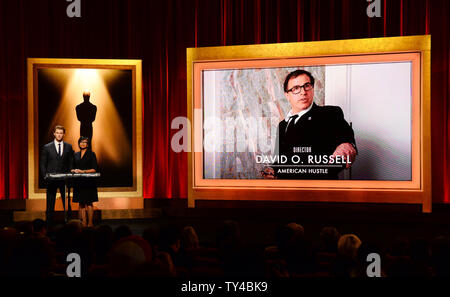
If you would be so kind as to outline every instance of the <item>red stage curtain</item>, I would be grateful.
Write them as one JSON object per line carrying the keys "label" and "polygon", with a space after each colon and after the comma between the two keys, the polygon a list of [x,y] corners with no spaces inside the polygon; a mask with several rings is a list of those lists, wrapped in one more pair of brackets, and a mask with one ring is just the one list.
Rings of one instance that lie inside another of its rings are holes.
{"label": "red stage curtain", "polygon": [[[350,0],[287,0],[283,1],[267,0],[179,0],[157,1],[139,0],[82,0],[82,15],[80,19],[68,18],[65,13],[68,2],[61,0],[12,0],[0,2],[0,38],[2,45],[0,58],[0,199],[27,199],[27,108],[26,57],[143,59],[143,146],[144,198],[185,198],[187,194],[187,153],[174,153],[170,148],[171,137],[176,132],[170,128],[171,120],[178,116],[186,116],[186,47],[192,47],[341,39],[409,35],[432,34],[432,152],[433,202],[450,202],[449,190],[450,182],[449,118],[450,52],[449,24],[450,6],[447,0],[382,0],[382,18],[368,18],[365,11],[369,2]],[[380,96],[388,90],[380,90]]]}

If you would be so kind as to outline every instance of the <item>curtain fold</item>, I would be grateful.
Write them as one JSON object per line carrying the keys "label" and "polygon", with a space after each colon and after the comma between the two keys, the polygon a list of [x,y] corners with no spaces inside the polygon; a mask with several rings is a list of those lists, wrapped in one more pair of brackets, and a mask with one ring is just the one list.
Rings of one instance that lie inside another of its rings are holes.
{"label": "curtain fold", "polygon": [[143,59],[143,184],[145,198],[187,198],[187,153],[174,153],[170,147],[172,137],[177,131],[171,129],[172,118],[187,115],[186,88],[186,47],[195,47],[358,38],[432,34],[432,73],[431,92],[433,201],[450,203],[450,145],[449,99],[450,93],[450,38],[449,25],[450,6],[447,0],[382,0],[382,18],[368,18],[365,11],[369,3],[365,1],[335,0],[177,0],[159,1],[137,0],[82,0],[82,18],[67,18],[66,11],[68,2],[59,0],[8,0],[0,2],[0,38],[3,44],[0,54],[0,199],[27,199],[27,193],[27,78],[26,59],[30,57]]}

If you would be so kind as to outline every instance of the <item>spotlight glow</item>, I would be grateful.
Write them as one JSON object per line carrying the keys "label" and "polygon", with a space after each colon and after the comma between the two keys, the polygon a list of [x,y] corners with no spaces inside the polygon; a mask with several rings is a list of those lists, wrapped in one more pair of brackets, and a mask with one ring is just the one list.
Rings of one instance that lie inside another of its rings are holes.
{"label": "spotlight glow", "polygon": [[102,76],[109,70],[105,69],[64,69],[70,72],[71,76],[65,88],[60,104],[52,121],[52,127],[58,124],[62,124],[66,129],[65,141],[71,143],[74,147],[74,151],[78,150],[77,143],[80,133],[80,123],[77,118],[76,113],[76,106],[83,102],[83,92],[90,92],[90,102],[97,106],[97,112],[93,127],[92,149],[96,152],[99,163],[103,159],[107,159],[117,165],[122,165],[129,161],[131,157],[131,145],[126,136],[126,132],[122,121],[105,84]]}

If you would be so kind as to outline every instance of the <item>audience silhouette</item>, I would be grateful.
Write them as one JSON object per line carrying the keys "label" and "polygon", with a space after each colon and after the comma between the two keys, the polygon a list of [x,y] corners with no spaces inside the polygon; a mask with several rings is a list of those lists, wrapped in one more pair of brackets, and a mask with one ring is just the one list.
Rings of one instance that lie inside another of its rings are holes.
{"label": "audience silhouette", "polygon": [[450,236],[439,236],[430,241],[421,237],[409,239],[402,236],[383,247],[373,242],[363,241],[354,234],[341,235],[337,228],[330,226],[324,227],[317,236],[317,242],[313,242],[303,226],[294,222],[280,226],[274,234],[272,244],[262,246],[248,242],[242,237],[239,223],[232,220],[225,221],[218,226],[215,241],[202,241],[196,229],[191,225],[184,226],[157,224],[144,229],[141,235],[134,234],[130,227],[124,224],[113,228],[105,224],[94,227],[83,227],[80,220],[73,220],[55,230],[47,230],[44,222],[39,219],[32,221],[17,222],[14,227],[0,228],[0,276],[16,276],[66,278],[67,258],[68,253],[77,253],[82,257],[81,274],[85,278],[124,277],[276,277],[313,277],[366,278],[367,256],[372,253],[377,253],[382,258],[381,277],[450,277]]}

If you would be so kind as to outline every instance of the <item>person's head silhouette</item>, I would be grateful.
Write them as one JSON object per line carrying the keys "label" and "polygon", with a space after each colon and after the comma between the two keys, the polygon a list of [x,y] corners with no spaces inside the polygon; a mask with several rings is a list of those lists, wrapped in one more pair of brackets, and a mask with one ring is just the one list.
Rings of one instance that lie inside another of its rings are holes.
{"label": "person's head silhouette", "polygon": [[83,97],[85,102],[88,102],[90,98],[90,91],[86,90],[83,92]]}

